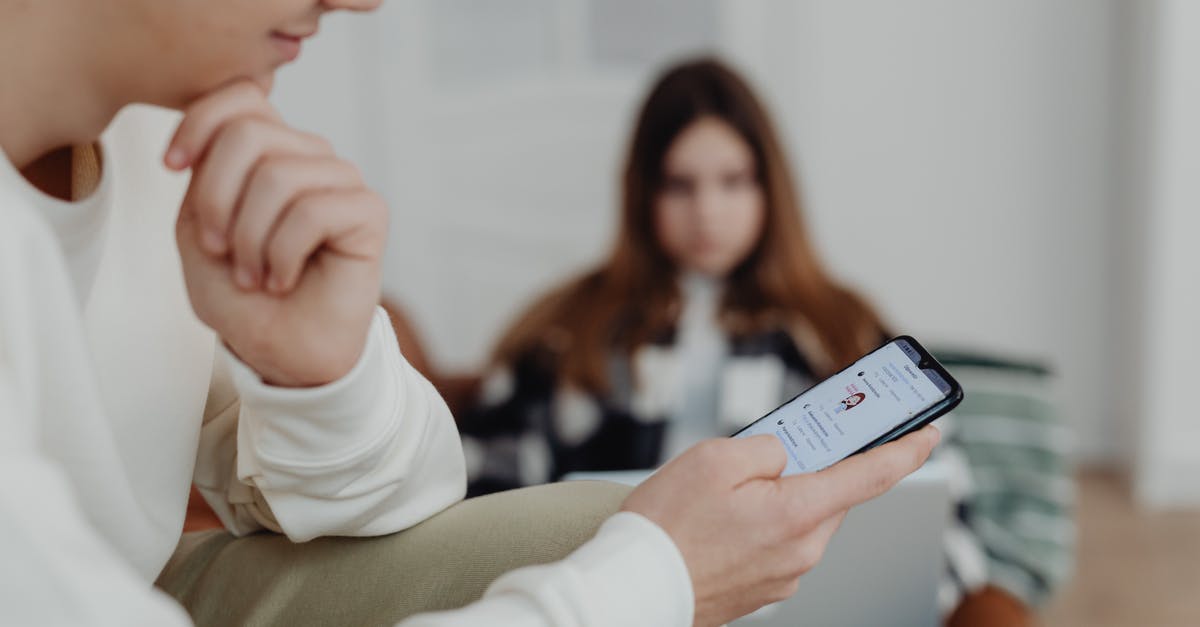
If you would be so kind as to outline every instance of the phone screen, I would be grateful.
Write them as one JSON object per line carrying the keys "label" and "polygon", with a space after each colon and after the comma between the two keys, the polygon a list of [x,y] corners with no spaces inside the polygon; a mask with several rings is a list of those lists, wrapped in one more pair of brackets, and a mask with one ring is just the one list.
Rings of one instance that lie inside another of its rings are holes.
{"label": "phone screen", "polygon": [[896,339],[861,358],[848,368],[813,387],[739,432],[734,437],[770,434],[781,440],[789,456],[784,475],[818,471],[835,463],[945,400],[955,387],[933,369],[923,369],[921,352],[904,339]]}

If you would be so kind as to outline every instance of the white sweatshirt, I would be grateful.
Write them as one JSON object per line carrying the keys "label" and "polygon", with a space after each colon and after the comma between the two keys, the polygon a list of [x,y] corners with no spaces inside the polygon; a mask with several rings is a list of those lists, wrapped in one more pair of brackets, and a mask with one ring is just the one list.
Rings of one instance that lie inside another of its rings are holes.
{"label": "white sweatshirt", "polygon": [[[300,542],[323,535],[374,536],[406,529],[460,500],[465,490],[464,462],[453,419],[437,392],[400,355],[385,314],[377,313],[361,361],[343,379],[319,388],[292,390],[269,387],[220,345],[189,309],[172,228],[187,180],[160,167],[158,158],[177,116],[143,108],[123,113],[102,140],[103,174],[99,188],[82,203],[58,202],[32,189],[0,151],[0,624],[187,625],[183,610],[151,585],[180,538],[190,483],[196,482],[227,528],[238,535],[268,527]],[[625,512],[607,520],[596,537],[562,562],[515,571],[496,581],[482,601],[458,611],[413,617],[404,626],[690,625],[693,600],[686,566],[668,535],[645,518]]]}

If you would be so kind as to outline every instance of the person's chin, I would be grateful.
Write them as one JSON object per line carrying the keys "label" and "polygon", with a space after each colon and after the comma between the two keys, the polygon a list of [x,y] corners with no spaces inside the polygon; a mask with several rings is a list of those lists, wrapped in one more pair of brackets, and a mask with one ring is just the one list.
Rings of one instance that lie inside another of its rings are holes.
{"label": "person's chin", "polygon": [[703,275],[718,279],[724,278],[730,270],[729,265],[722,260],[710,259],[696,259],[691,261],[688,265],[693,271]]}
{"label": "person's chin", "polygon": [[729,252],[715,247],[703,251],[698,257],[698,262],[707,269],[710,273],[721,275],[727,273],[735,264]]}

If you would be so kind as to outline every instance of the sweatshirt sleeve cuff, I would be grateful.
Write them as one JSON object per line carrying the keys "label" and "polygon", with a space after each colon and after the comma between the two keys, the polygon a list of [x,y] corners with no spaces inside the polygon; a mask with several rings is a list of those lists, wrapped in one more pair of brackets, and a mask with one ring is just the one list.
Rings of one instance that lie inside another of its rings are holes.
{"label": "sweatshirt sleeve cuff", "polygon": [[586,587],[595,592],[595,600],[605,605],[600,614],[612,618],[602,624],[627,625],[691,625],[693,621],[694,601],[691,579],[684,559],[670,536],[656,524],[635,512],[619,512],[604,523],[593,540],[567,558],[579,567]]}
{"label": "sweatshirt sleeve cuff", "polygon": [[353,368],[340,379],[325,385],[311,388],[283,388],[265,384],[257,374],[221,344],[219,351],[228,364],[242,403],[239,428],[240,436],[248,436],[258,455],[267,460],[304,465],[324,465],[353,456],[380,440],[383,435],[395,427],[396,409],[403,401],[403,388],[397,382],[401,380],[403,372],[402,360],[388,320],[382,309],[377,309],[361,356]]}
{"label": "sweatshirt sleeve cuff", "polygon": [[[580,625],[621,625],[629,627],[687,627],[693,624],[694,601],[690,575],[681,554],[669,536],[653,522],[633,512],[620,512],[608,519],[600,528],[596,536],[565,559],[579,598]],[[498,580],[489,593],[504,593],[506,586],[520,587],[522,583],[518,571]]]}

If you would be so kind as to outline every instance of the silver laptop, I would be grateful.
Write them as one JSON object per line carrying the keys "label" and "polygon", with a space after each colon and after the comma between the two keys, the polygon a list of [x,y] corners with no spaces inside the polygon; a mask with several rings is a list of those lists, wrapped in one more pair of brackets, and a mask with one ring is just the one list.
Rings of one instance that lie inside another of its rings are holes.
{"label": "silver laptop", "polygon": [[[932,460],[883,496],[851,510],[831,542],[820,564],[802,578],[798,593],[785,601],[768,606],[733,623],[734,627],[933,627],[940,624],[936,603],[937,585],[943,570],[942,536],[947,522],[950,504],[947,468]],[[591,479],[636,485],[649,476],[651,471],[570,473],[564,480]]]}

